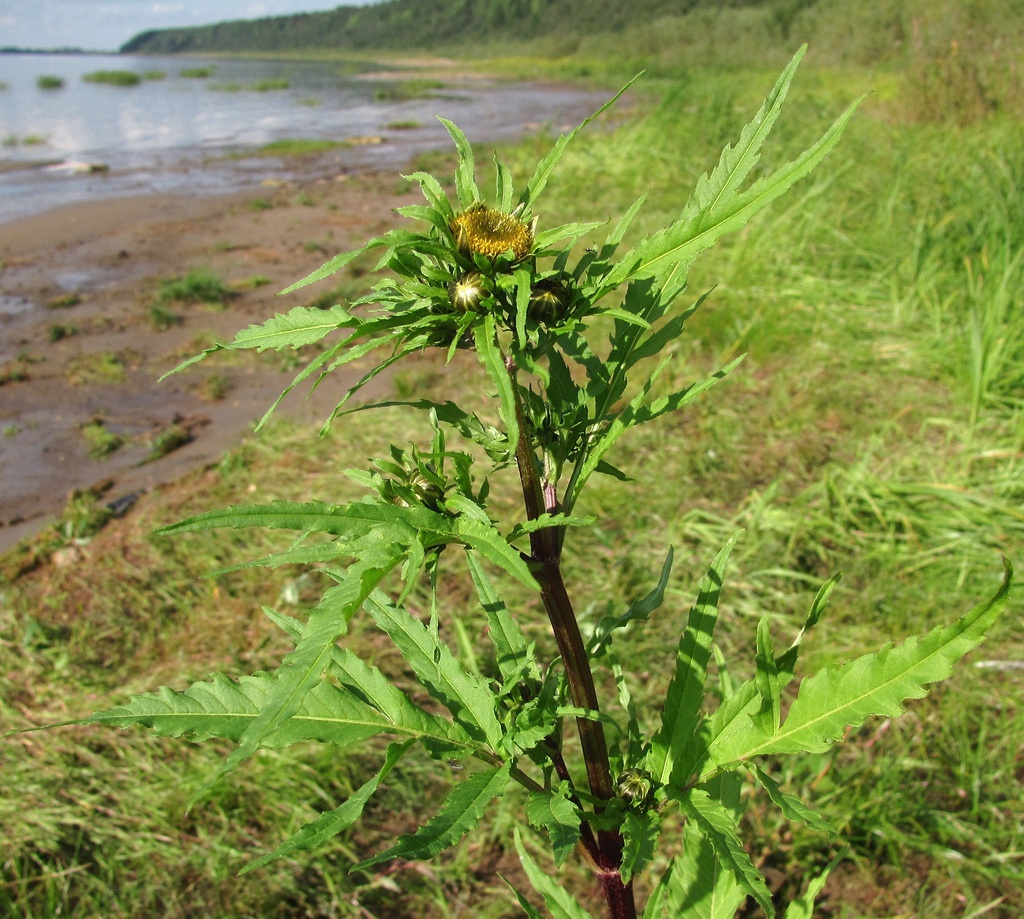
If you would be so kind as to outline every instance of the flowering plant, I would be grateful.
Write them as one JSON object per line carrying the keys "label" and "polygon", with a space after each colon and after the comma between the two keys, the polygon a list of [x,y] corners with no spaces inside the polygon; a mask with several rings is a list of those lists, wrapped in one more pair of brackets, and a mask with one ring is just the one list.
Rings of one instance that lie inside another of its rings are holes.
{"label": "flowering plant", "polygon": [[[295,644],[276,671],[231,679],[222,675],[184,690],[143,695],[86,720],[115,726],[144,725],[163,735],[227,739],[236,743],[211,785],[262,748],[314,741],[349,749],[379,735],[391,738],[379,770],[348,798],[244,870],[319,844],[351,826],[388,775],[415,749],[465,767],[435,816],[354,867],[366,868],[394,859],[428,859],[457,843],[480,822],[489,805],[516,784],[525,789],[522,825],[514,839],[527,876],[553,917],[576,919],[588,913],[536,859],[522,832],[529,825],[543,831],[556,867],[575,853],[592,868],[612,919],[636,916],[635,881],[648,893],[642,916],[732,916],[750,896],[771,916],[777,904],[740,839],[741,781],[751,778],[788,817],[831,833],[826,821],[774,781],[767,757],[823,751],[873,714],[896,715],[981,640],[1006,603],[1010,568],[998,593],[953,624],[804,678],[793,695],[801,638],[820,620],[838,576],[821,584],[799,636],[781,653],[773,647],[769,615],[758,623],[753,677],[734,684],[714,643],[719,596],[734,536],[714,557],[681,624],[675,662],[659,712],[638,712],[615,647],[663,607],[674,558],[669,550],[657,584],[583,635],[562,569],[571,529],[594,522],[577,510],[593,476],[628,477],[612,463],[612,448],[628,431],[683,408],[728,374],[740,359],[680,390],[662,392],[657,382],[700,299],[680,305],[692,261],[815,168],[838,141],[856,102],[803,155],[743,187],[782,108],[803,51],[787,67],[757,114],[700,182],[678,220],[627,248],[624,242],[644,200],[637,200],[596,246],[576,245],[602,225],[579,222],[547,227],[534,210],[566,146],[591,119],[557,140],[517,196],[510,169],[498,160],[491,204],[477,185],[473,149],[459,128],[445,121],[458,155],[453,203],[435,176],[414,173],[426,203],[400,210],[418,229],[395,229],[327,263],[288,291],[329,277],[364,252],[379,250],[382,279],[361,299],[324,310],[298,306],[179,366],[224,349],[288,349],[328,341],[285,391],[369,355],[377,358],[341,399],[328,421],[372,406],[349,407],[350,396],[397,362],[428,349],[474,352],[496,402],[492,418],[447,401],[384,401],[423,412],[432,432],[428,448],[393,448],[370,469],[347,472],[366,492],[355,503],[281,502],[211,511],[165,528],[166,536],[214,528],[257,526],[299,533],[290,547],[254,565],[315,564],[333,583],[304,621],[266,610]],[[467,668],[442,637],[445,611],[437,574],[461,562],[487,618],[492,665]],[[354,616],[366,614],[392,641],[432,704],[425,707],[374,665],[339,643]],[[557,644],[558,658],[543,660],[523,630],[522,589],[538,595]],[[504,475],[517,475],[523,513],[512,523],[497,521],[490,493]],[[672,813],[683,818],[682,845],[654,859]],[[810,917],[822,874],[785,911],[786,917]],[[601,705],[594,670],[610,676],[617,698]],[[528,917],[543,915],[523,891],[515,894]],[[562,742],[571,731],[579,737],[578,755]],[[429,589],[422,616],[415,615],[424,583]]]}

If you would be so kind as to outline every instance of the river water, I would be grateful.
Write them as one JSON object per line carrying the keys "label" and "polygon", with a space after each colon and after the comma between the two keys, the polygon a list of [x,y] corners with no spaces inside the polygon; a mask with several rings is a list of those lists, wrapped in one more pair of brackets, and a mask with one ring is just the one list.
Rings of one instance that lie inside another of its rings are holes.
{"label": "river water", "polygon": [[[402,98],[402,75],[353,71],[336,62],[250,60],[101,55],[0,54],[0,223],[65,204],[130,194],[229,192],[257,185],[270,168],[287,170],[287,162],[272,163],[252,155],[261,145],[287,138],[355,141],[332,158],[340,172],[370,167],[401,169],[415,152],[451,144],[435,114],[454,120],[474,142],[508,139],[545,126],[561,129],[596,109],[604,96],[549,84],[441,78],[443,84],[416,98]],[[83,80],[84,75],[101,70],[130,70],[144,77],[137,86],[119,86]],[[61,88],[40,89],[38,79],[49,76],[61,78]],[[189,76],[186,71],[209,68],[209,76]]]}

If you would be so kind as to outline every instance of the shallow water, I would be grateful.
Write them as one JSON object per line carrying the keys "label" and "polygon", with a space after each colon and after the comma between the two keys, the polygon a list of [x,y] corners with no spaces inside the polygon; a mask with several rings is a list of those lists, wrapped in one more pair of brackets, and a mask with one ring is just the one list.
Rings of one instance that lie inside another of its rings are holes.
{"label": "shallow water", "polygon": [[[144,56],[0,54],[0,167],[0,223],[72,202],[130,194],[178,192],[227,192],[257,185],[271,169],[287,171],[287,164],[245,157],[264,144],[287,137],[362,141],[334,156],[339,172],[363,168],[401,168],[415,152],[450,144],[435,114],[457,122],[474,141],[494,141],[546,125],[558,128],[577,122],[604,100],[598,95],[550,85],[473,80],[451,83],[428,97],[397,101],[383,100],[395,81],[344,73],[335,63],[211,59]],[[140,74],[162,72],[164,79],[143,79],[140,85],[125,87],[85,82],[82,75],[98,70],[130,70]],[[43,91],[36,82],[43,74],[62,77],[64,88]],[[258,92],[252,87],[267,80],[287,81],[289,88]],[[212,76],[199,79],[181,76],[186,68],[213,67]],[[90,165],[103,166],[103,171],[87,171]]]}

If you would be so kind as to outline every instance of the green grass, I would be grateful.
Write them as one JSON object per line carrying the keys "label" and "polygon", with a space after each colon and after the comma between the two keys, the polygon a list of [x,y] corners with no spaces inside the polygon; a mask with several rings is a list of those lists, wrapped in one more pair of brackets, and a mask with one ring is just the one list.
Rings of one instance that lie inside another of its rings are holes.
{"label": "green grass", "polygon": [[94,459],[105,459],[121,447],[125,441],[124,437],[108,430],[102,421],[94,420],[83,426],[81,432],[88,445],[89,456]]}
{"label": "green grass", "polygon": [[148,456],[149,461],[160,459],[190,442],[191,435],[186,427],[180,424],[174,423],[160,430],[152,439]]}
{"label": "green grass", "polygon": [[133,71],[121,70],[97,70],[83,75],[82,79],[87,82],[97,83],[118,86],[136,86],[142,82],[142,76]]}
{"label": "green grass", "polygon": [[398,102],[431,97],[444,87],[444,83],[438,80],[426,78],[416,78],[389,83],[381,86],[374,90],[374,100],[378,102]]}
{"label": "green grass", "polygon": [[36,80],[37,88],[44,90],[52,90],[59,89],[64,87],[64,78],[53,75],[41,75]]}
{"label": "green grass", "polygon": [[74,386],[84,386],[96,384],[115,384],[124,382],[126,375],[125,356],[111,352],[101,352],[81,355],[70,362],[67,371],[67,382]]}
{"label": "green grass", "polygon": [[76,292],[70,292],[53,298],[47,301],[46,306],[49,309],[64,309],[73,307],[79,305],[82,301],[81,295]]}
{"label": "green grass", "polygon": [[182,69],[179,73],[180,77],[188,79],[203,79],[211,77],[215,73],[215,68],[210,65],[205,67],[194,67]]}
{"label": "green grass", "polygon": [[47,328],[47,339],[51,344],[79,334],[80,329],[73,325],[62,323],[54,323]]}
{"label": "green grass", "polygon": [[185,276],[166,280],[160,283],[156,296],[156,303],[164,305],[172,302],[181,303],[202,303],[215,306],[224,307],[235,294],[217,275],[207,269],[194,269]]}
{"label": "green grass", "polygon": [[[742,527],[722,596],[721,640],[730,658],[750,659],[758,616],[772,610],[778,642],[791,635],[823,577],[844,570],[829,613],[804,648],[808,671],[948,621],[992,591],[1001,555],[1024,559],[1023,317],[1019,308],[1024,240],[1024,133],[1011,101],[952,126],[940,113],[910,118],[907,97],[880,92],[866,102],[838,148],[811,178],[692,270],[688,298],[712,291],[679,344],[676,363],[658,381],[665,393],[746,351],[748,357],[726,382],[679,416],[642,430],[612,458],[641,484],[601,481],[579,512],[599,514],[599,524],[570,534],[568,580],[586,627],[614,607],[608,597],[638,597],[651,589],[669,544],[678,559],[664,614],[632,632],[618,647],[642,709],[662,693],[683,610],[717,546]],[[383,880],[345,873],[350,860],[442,799],[444,768],[420,760],[396,778],[384,804],[327,848],[238,880],[239,868],[366,779],[369,759],[305,748],[261,754],[186,815],[187,797],[220,763],[221,750],[83,727],[21,736],[0,746],[0,769],[11,792],[0,801],[7,848],[0,908],[14,915],[103,915],[128,902],[136,915],[480,915],[517,915],[490,869],[517,877],[500,808],[480,840],[422,871],[403,867]],[[259,608],[314,601],[322,575],[293,569],[201,575],[285,547],[264,533],[202,534],[175,542],[149,536],[155,527],[204,509],[277,498],[343,500],[356,494],[337,469],[363,466],[391,440],[426,443],[429,432],[395,409],[336,422],[330,439],[281,422],[182,484],[144,499],[137,511],[92,535],[87,565],[53,566],[68,531],[52,532],[2,560],[0,699],[5,724],[59,721],[165,683],[180,687],[217,669],[250,673],[278,659],[284,648]],[[875,721],[833,754],[771,765],[787,790],[817,804],[853,845],[827,892],[829,916],[980,916],[1024,913],[1024,799],[1018,770],[1024,735],[1024,640],[1012,608],[1004,624],[943,686],[899,721]],[[569,149],[542,203],[545,223],[610,218],[649,188],[637,233],[677,214],[690,187],[755,106],[769,69],[702,70],[697,51],[689,75],[669,71],[670,35],[650,55],[664,66],[637,89],[637,111],[581,135]],[[848,99],[893,75],[809,67],[798,77],[779,135],[764,152],[771,164],[802,148]],[[781,889],[791,889],[832,857],[830,843],[754,809],[747,828]],[[414,397],[473,399],[480,386],[475,362],[428,357],[394,385]],[[502,151],[521,179],[551,141],[542,136]],[[472,636],[482,632],[455,570],[449,611]],[[392,667],[393,657],[357,617],[347,641]],[[328,306],[364,293],[372,279],[346,276],[312,305]],[[530,639],[551,646],[542,618],[530,607],[522,615]],[[559,65],[598,68],[600,58],[575,57]],[[893,70],[900,86],[913,88],[913,70]],[[755,13],[728,11],[734,26]],[[580,871],[565,876],[589,889]]]}
{"label": "green grass", "polygon": [[257,151],[260,155],[284,157],[299,156],[306,156],[325,152],[345,146],[345,142],[326,139],[281,139],[261,146]]}

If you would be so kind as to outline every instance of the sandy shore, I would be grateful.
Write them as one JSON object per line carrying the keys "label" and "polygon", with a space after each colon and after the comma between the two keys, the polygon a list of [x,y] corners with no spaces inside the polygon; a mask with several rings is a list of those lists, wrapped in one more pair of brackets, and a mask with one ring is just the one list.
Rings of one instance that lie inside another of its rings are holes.
{"label": "sandy shore", "polygon": [[[108,501],[129,497],[219,457],[246,433],[292,377],[282,360],[209,361],[159,384],[159,376],[213,339],[229,340],[238,329],[288,307],[304,305],[333,286],[329,280],[282,301],[275,293],[338,252],[351,248],[395,222],[393,208],[421,199],[417,191],[401,191],[396,176],[364,175],[268,184],[254,193],[220,197],[133,197],[74,205],[0,226],[0,551],[60,514],[72,490],[101,486]],[[209,269],[237,291],[224,310],[198,304],[170,304],[180,323],[158,332],[150,314],[160,280],[184,276],[196,268]],[[312,403],[292,398],[285,409],[291,419],[321,420],[341,389],[337,380]],[[106,458],[92,458],[82,427],[96,420],[125,443]],[[149,460],[156,439],[173,424],[191,436],[189,442],[160,459]],[[119,380],[87,380],[90,368],[119,366]]]}

